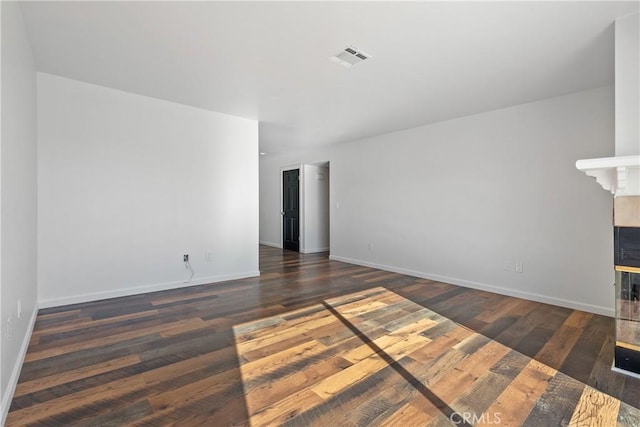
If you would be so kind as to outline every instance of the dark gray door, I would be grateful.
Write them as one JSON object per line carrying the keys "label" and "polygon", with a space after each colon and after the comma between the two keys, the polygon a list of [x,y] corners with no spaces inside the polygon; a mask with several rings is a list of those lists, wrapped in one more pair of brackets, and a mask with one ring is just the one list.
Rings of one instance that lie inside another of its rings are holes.
{"label": "dark gray door", "polygon": [[288,250],[299,251],[299,169],[283,171],[283,247]]}

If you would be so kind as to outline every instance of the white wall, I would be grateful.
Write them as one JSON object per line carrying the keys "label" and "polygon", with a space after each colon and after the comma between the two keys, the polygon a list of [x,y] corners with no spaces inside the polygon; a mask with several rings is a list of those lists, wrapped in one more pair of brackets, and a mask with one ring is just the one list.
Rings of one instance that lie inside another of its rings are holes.
{"label": "white wall", "polygon": [[616,124],[615,151],[616,156],[640,155],[640,14],[636,13],[625,17],[617,19],[615,23],[615,121]]}
{"label": "white wall", "polygon": [[[275,241],[278,231],[278,169],[281,165],[329,160],[331,165],[331,254],[335,258],[502,293],[613,315],[612,225],[612,198],[593,180],[575,169],[575,159],[612,156],[614,148],[614,100],[612,87],[606,87],[466,117],[334,146],[324,150],[268,156],[261,159],[261,217],[260,240]],[[505,271],[505,264],[523,261],[524,272]]]}
{"label": "white wall", "polygon": [[[182,261],[183,254],[188,253],[196,273],[192,283],[204,283],[258,274],[258,131],[257,122],[40,73],[38,81],[39,253],[38,288],[42,307],[182,286],[189,275]],[[212,252],[213,260],[206,261],[206,252]]]}
{"label": "white wall", "polygon": [[302,232],[304,245],[300,251],[304,253],[313,253],[327,251],[329,250],[329,168],[316,165],[309,165],[307,164],[303,166],[303,175],[302,183],[304,187],[303,193],[304,213],[304,219]]}
{"label": "white wall", "polygon": [[[2,403],[0,409],[0,426],[4,421],[26,350],[37,310],[37,268],[36,231],[37,221],[36,88],[35,66],[19,5],[14,2],[0,2],[1,18],[1,140],[1,190],[0,307],[0,395]],[[20,302],[21,312],[17,309]]]}

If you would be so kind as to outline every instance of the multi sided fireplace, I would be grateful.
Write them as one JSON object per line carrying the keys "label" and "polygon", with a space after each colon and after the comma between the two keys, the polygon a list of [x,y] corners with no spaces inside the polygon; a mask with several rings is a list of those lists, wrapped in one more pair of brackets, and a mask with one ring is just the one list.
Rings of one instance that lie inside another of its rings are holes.
{"label": "multi sided fireplace", "polygon": [[576,163],[577,167],[588,175],[596,178],[597,182],[614,195],[613,212],[615,291],[615,347],[613,369],[619,372],[640,377],[640,155],[633,156],[581,160]]}

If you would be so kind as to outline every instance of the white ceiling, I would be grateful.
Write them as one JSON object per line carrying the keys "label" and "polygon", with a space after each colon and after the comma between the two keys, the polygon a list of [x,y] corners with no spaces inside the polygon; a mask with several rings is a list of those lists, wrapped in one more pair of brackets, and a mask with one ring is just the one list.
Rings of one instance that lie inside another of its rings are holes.
{"label": "white ceiling", "polygon": [[[639,10],[638,2],[272,2],[177,2],[24,2],[22,6],[39,71],[260,121],[260,150],[271,153],[340,142],[509,106],[613,83],[613,20]],[[327,60],[350,43],[374,57],[349,69]]]}

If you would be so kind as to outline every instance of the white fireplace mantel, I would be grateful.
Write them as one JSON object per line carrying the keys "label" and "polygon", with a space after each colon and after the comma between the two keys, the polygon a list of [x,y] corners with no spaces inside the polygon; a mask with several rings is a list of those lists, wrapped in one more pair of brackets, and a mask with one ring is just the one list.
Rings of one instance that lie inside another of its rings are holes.
{"label": "white fireplace mantel", "polygon": [[636,196],[640,195],[640,155],[632,156],[600,158],[578,160],[576,163],[576,168],[582,171],[587,175],[595,178],[598,183],[606,190],[617,196]]}

